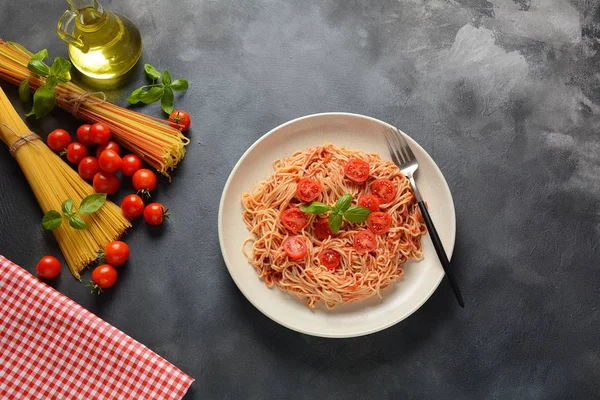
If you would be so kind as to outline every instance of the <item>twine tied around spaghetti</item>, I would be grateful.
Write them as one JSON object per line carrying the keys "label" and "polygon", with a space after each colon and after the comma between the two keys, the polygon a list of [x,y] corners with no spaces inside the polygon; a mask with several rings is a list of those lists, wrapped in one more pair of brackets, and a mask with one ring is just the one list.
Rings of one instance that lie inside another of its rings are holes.
{"label": "twine tied around spaghetti", "polygon": [[[78,112],[81,105],[86,102],[90,105],[96,104],[100,104],[106,101],[106,96],[104,92],[86,92],[79,95],[69,95],[63,94],[57,98],[67,104],[72,104],[72,110],[71,112],[73,116],[78,117]],[[97,95],[102,97],[102,99],[94,97]]]}
{"label": "twine tied around spaghetti", "polygon": [[14,130],[9,126],[3,123],[2,125],[9,130],[14,134],[20,138],[12,144],[8,149],[10,154],[14,157],[17,150],[22,146],[27,143],[29,143],[39,149],[39,146],[32,142],[36,140],[42,140],[36,133],[30,132],[23,136],[20,135]]}

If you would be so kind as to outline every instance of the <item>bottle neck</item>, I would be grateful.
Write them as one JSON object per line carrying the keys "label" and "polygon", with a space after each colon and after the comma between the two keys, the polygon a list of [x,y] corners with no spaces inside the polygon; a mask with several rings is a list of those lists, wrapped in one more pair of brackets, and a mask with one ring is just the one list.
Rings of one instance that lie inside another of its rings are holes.
{"label": "bottle neck", "polygon": [[69,9],[74,12],[78,15],[77,21],[78,25],[87,26],[93,25],[99,23],[103,19],[105,12],[101,4],[96,0],[66,0],[69,4]]}

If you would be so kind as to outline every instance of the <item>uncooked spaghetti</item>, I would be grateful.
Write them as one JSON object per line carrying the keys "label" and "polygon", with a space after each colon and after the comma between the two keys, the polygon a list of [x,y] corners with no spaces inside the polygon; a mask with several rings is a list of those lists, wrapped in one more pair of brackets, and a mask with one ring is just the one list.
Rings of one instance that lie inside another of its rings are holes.
{"label": "uncooked spaghetti", "polygon": [[[411,259],[422,260],[421,238],[426,229],[409,182],[391,161],[384,160],[378,155],[336,147],[330,143],[296,152],[286,159],[274,161],[274,173],[242,196],[244,222],[252,236],[245,241],[243,250],[250,263],[268,287],[275,286],[304,300],[309,308],[313,308],[322,300],[329,309],[338,305],[366,299],[375,295],[381,297],[381,291],[403,276],[403,264]],[[397,189],[389,201],[380,203],[378,211],[390,214],[391,226],[387,232],[376,236],[376,246],[373,251],[359,252],[353,243],[355,236],[368,228],[366,222],[353,224],[345,221],[337,235],[319,239],[315,233],[315,224],[326,215],[305,214],[309,221],[300,232],[292,233],[281,223],[282,212],[303,204],[296,194],[297,183],[303,178],[310,178],[319,183],[322,189],[317,200],[328,205],[334,204],[343,195],[352,194],[354,203],[363,196],[371,193],[374,181],[389,180]],[[356,183],[346,177],[344,168],[352,158],[368,162],[370,172],[365,183]],[[300,260],[292,260],[283,248],[284,242],[295,235],[306,239],[307,254]],[[340,265],[333,269],[325,266],[318,255],[329,249],[339,253]]]}
{"label": "uncooked spaghetti", "polygon": [[[78,173],[47,147],[36,135],[31,133],[10,103],[4,92],[0,88],[0,139],[6,144],[20,166],[44,213],[50,210],[61,210],[62,203],[69,198],[76,204],[81,204],[82,199],[94,193],[92,187],[81,178]],[[64,223],[53,232],[74,278],[80,279],[80,272],[98,256],[98,251],[104,249],[106,244],[120,237],[131,224],[123,215],[120,207],[107,200],[97,212],[89,215],[80,215],[87,224],[87,229],[77,230]]]}

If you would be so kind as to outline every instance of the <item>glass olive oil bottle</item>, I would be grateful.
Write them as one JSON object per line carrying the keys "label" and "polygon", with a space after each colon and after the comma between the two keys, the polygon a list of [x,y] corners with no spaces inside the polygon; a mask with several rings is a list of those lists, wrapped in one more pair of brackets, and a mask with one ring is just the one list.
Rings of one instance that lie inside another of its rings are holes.
{"label": "glass olive oil bottle", "polygon": [[123,75],[131,69],[139,59],[142,49],[142,40],[139,30],[128,18],[104,9],[97,0],[67,0],[69,8],[59,20],[57,30],[59,37],[68,43],[68,52],[73,65],[81,72],[90,77],[98,79],[112,79]]}

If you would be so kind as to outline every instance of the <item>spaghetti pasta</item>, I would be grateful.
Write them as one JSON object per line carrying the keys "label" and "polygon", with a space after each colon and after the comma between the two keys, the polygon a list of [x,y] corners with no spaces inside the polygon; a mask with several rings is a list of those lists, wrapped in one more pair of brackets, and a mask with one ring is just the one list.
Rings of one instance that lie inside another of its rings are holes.
{"label": "spaghetti pasta", "polygon": [[[0,88],[0,138],[8,146],[23,172],[43,212],[51,210],[61,210],[62,202],[70,197],[77,205],[87,196],[94,193],[93,189],[68,165],[57,155],[50,150],[36,135],[32,134],[10,103],[4,92]],[[80,280],[80,273],[86,266],[97,258],[98,251],[104,248],[106,244],[120,237],[131,224],[123,215],[119,207],[107,200],[101,208],[93,214],[80,216],[87,223],[87,229],[77,230],[64,223],[53,232],[73,276]]]}
{"label": "spaghetti pasta", "polygon": [[[339,148],[329,143],[296,152],[286,159],[276,159],[273,165],[274,173],[242,196],[244,222],[252,235],[244,242],[243,250],[250,263],[268,287],[276,286],[306,301],[307,307],[313,308],[322,300],[329,309],[338,305],[366,299],[375,295],[381,297],[381,291],[403,276],[402,264],[411,259],[420,260],[423,256],[420,240],[426,229],[409,182],[392,162],[381,159],[379,155]],[[311,178],[320,183],[322,191],[317,200],[330,206],[344,194],[351,194],[355,200],[368,193],[370,183],[377,179],[383,178],[391,180],[397,189],[394,199],[379,206],[392,217],[392,224],[388,233],[377,236],[377,246],[374,251],[361,254],[352,246],[355,234],[367,228],[367,223],[351,224],[345,221],[338,235],[321,240],[315,235],[314,228],[317,216],[308,214],[308,223],[299,234],[307,238],[308,255],[297,262],[289,258],[281,245],[291,235],[282,224],[279,216],[285,209],[298,206],[301,202],[296,197],[296,185],[301,178]],[[344,167],[351,158],[363,160],[369,164],[370,173],[368,181],[360,184],[344,178]],[[319,259],[319,254],[329,248],[341,254],[341,264],[334,270],[327,269]]]}

